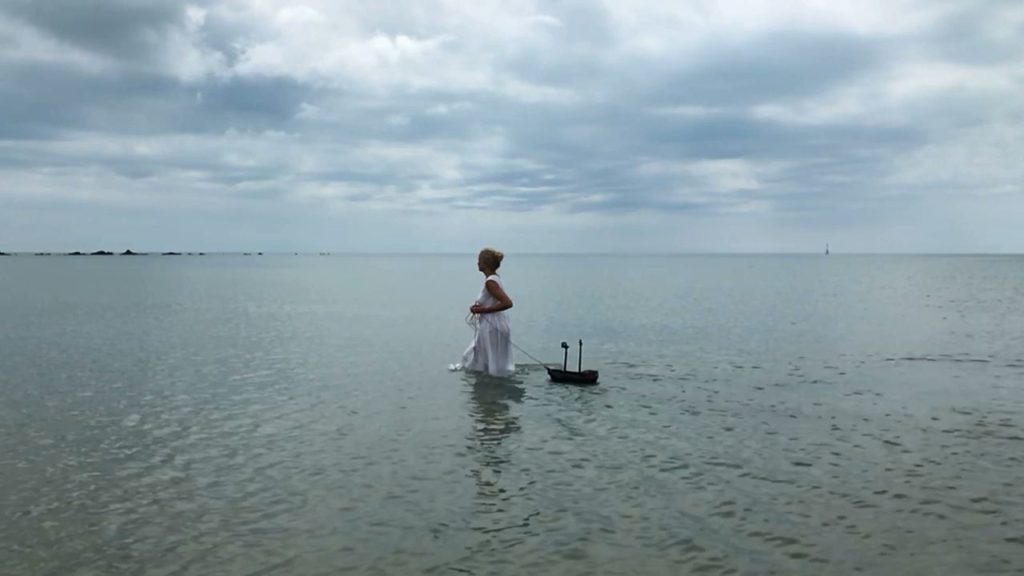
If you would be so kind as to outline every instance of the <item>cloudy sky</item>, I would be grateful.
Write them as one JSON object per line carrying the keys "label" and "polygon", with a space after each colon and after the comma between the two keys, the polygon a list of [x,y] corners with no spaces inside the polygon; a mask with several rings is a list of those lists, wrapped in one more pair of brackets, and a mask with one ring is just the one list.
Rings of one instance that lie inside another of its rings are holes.
{"label": "cloudy sky", "polygon": [[370,252],[472,252],[486,243],[510,252],[818,252],[829,242],[835,252],[1024,252],[1024,4],[1018,0],[474,0],[365,2],[336,0],[0,0],[0,250],[227,250]]}

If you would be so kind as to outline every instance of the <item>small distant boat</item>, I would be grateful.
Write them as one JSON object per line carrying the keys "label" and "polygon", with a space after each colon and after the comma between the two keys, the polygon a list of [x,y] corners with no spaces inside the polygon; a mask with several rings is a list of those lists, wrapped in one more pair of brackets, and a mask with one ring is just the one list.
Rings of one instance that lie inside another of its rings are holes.
{"label": "small distant boat", "polygon": [[829,246],[826,242],[825,255],[829,255],[830,254],[829,250]]}
{"label": "small distant boat", "polygon": [[598,382],[599,372],[595,370],[582,370],[582,340],[579,340],[579,350],[578,371],[567,371],[567,358],[569,346],[567,342],[562,341],[561,346],[564,351],[563,368],[561,369],[546,367],[549,377],[553,382],[582,385],[594,385]]}

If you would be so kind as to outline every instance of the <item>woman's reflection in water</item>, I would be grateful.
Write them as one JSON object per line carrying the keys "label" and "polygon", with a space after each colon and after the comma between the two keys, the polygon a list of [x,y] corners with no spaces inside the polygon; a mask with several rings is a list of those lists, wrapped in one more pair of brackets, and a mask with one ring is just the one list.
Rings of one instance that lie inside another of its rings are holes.
{"label": "woman's reflection in water", "polygon": [[521,386],[522,382],[515,377],[507,378],[497,378],[482,374],[466,374],[465,378],[471,387],[471,400],[470,409],[474,419],[474,428],[469,445],[469,451],[474,454],[479,465],[472,471],[477,487],[477,496],[487,508],[497,507],[499,497],[506,491],[497,485],[503,468],[509,461],[508,451],[501,446],[504,440],[520,430],[519,418],[511,410],[511,404],[521,402],[525,392]]}

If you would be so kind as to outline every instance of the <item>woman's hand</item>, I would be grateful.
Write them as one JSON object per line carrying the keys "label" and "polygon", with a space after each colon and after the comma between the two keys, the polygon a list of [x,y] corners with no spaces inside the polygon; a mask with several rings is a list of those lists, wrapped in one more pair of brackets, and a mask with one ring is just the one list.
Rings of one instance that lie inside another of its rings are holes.
{"label": "woman's hand", "polygon": [[484,313],[485,307],[477,303],[475,303],[470,306],[470,313],[475,314],[479,314]]}

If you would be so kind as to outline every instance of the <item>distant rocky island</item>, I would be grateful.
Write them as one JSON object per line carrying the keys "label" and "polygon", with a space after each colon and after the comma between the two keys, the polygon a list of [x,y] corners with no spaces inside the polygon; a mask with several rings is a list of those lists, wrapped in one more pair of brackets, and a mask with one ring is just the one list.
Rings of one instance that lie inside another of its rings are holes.
{"label": "distant rocky island", "polygon": [[[85,253],[78,251],[68,253],[65,255],[74,256],[103,256],[114,255],[113,252],[102,250],[92,252],[90,253]],[[145,252],[136,252],[130,249],[128,249],[118,255],[123,256],[147,256],[151,254]],[[163,256],[179,256],[183,254],[180,252],[166,251],[159,254]],[[38,253],[35,255],[52,255],[49,253]],[[205,253],[199,253],[199,255],[205,255]],[[193,255],[193,253],[188,253],[189,255]]]}

